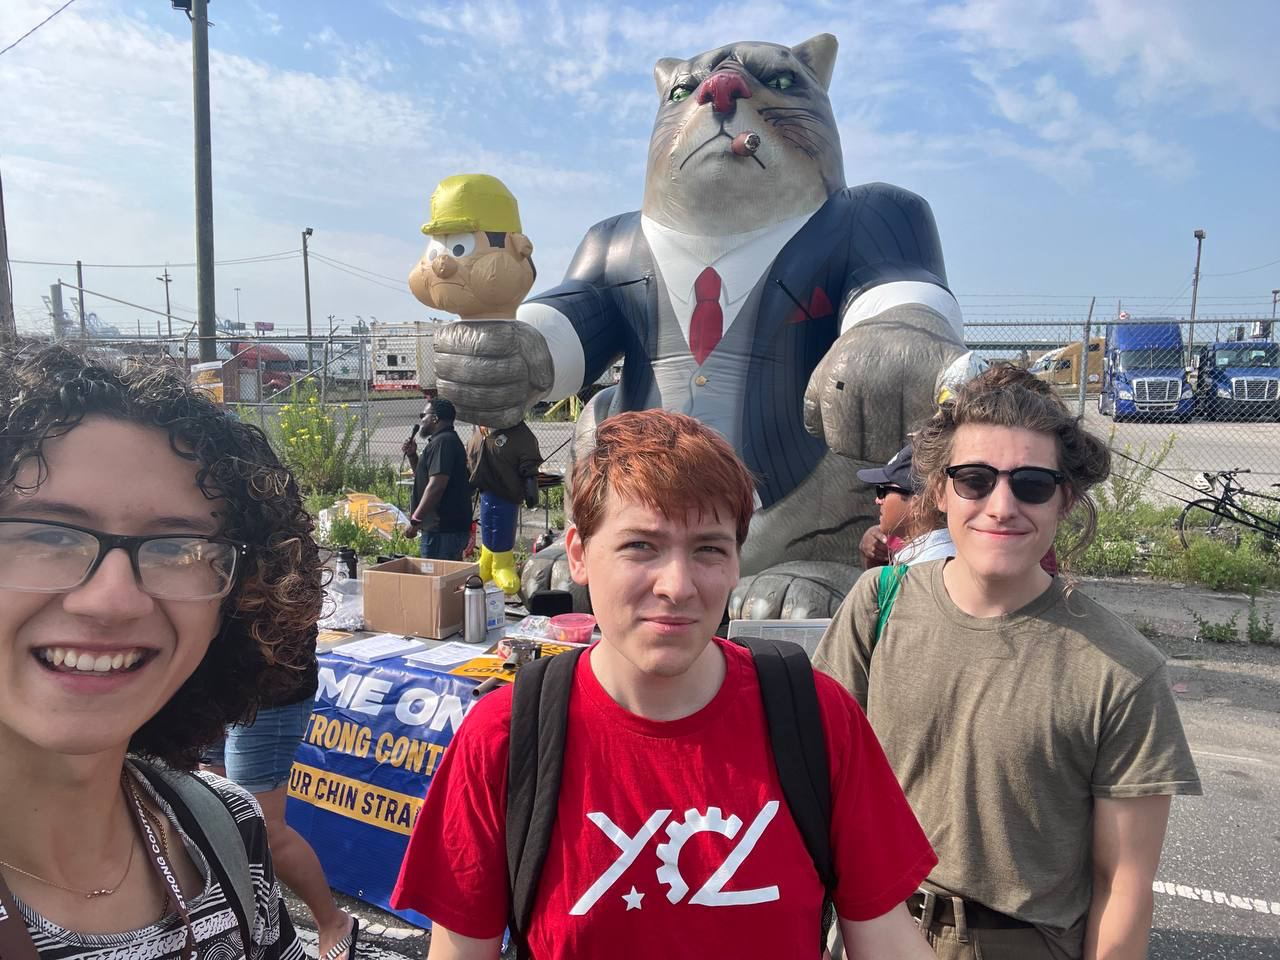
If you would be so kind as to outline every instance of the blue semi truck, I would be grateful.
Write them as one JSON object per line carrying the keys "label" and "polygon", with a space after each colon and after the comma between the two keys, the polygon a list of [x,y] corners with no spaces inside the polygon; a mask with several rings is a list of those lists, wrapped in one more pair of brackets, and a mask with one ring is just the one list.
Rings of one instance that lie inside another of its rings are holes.
{"label": "blue semi truck", "polygon": [[1195,399],[1184,364],[1183,343],[1180,323],[1170,318],[1130,319],[1122,315],[1122,319],[1109,325],[1105,340],[1102,387],[1098,398],[1098,409],[1101,414],[1114,417],[1117,422],[1128,419],[1174,419],[1184,423],[1190,419],[1195,409]]}
{"label": "blue semi truck", "polygon": [[1195,390],[1197,413],[1206,419],[1253,420],[1275,420],[1280,417],[1280,344],[1264,339],[1240,340],[1205,345],[1199,352]]}

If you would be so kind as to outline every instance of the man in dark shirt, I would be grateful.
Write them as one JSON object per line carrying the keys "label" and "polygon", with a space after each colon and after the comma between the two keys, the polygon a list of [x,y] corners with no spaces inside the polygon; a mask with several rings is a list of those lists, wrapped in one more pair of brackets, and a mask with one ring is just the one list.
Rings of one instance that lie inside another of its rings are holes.
{"label": "man in dark shirt", "polygon": [[413,439],[406,442],[403,449],[415,471],[413,506],[405,535],[411,539],[421,531],[420,556],[427,559],[461,560],[469,538],[472,516],[468,465],[464,446],[454,429],[455,407],[448,399],[434,398],[426,402],[420,420],[420,432],[427,436],[426,445],[420,457]]}

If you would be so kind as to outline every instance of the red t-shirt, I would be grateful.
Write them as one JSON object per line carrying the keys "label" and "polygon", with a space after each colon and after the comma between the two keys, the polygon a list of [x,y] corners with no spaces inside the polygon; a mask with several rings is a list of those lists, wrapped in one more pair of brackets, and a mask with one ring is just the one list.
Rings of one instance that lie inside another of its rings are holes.
{"label": "red t-shirt", "polygon": [[[619,960],[719,956],[773,959],[815,953],[823,890],[798,829],[790,816],[773,761],[756,672],[747,650],[719,640],[728,668],[722,687],[705,707],[686,718],[664,722],[646,720],[619,707],[600,686],[585,655],[580,659],[571,700],[558,814],[534,907],[529,944],[536,960],[606,956]],[[392,900],[394,907],[415,909],[451,931],[475,938],[496,938],[506,927],[509,903],[504,827],[511,692],[506,688],[487,697],[469,714],[438,769],[414,829]],[[834,898],[839,915],[850,920],[874,919],[908,898],[937,862],[859,706],[834,680],[817,673],[818,699],[827,734],[833,804],[831,839],[839,879]]]}

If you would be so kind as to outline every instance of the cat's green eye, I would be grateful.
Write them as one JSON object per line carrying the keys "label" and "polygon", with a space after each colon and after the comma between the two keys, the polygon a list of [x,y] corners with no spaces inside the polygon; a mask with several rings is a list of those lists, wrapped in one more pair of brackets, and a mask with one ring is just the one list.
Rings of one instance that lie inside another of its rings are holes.
{"label": "cat's green eye", "polygon": [[680,85],[673,88],[669,96],[670,102],[678,102],[688,98],[694,92],[690,86]]}
{"label": "cat's green eye", "polygon": [[794,78],[791,74],[783,73],[767,81],[766,85],[771,88],[778,90],[785,90],[794,85]]}

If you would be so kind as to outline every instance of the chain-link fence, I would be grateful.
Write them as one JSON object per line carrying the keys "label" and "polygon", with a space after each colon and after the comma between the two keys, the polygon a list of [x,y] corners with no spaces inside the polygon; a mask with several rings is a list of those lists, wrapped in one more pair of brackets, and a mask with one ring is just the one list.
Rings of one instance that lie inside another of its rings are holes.
{"label": "chain-link fence", "polygon": [[[1054,386],[1071,406],[1079,408],[1091,430],[1112,437],[1113,449],[1158,466],[1147,492],[1187,500],[1203,474],[1239,468],[1250,472],[1245,486],[1265,488],[1280,480],[1280,349],[1272,339],[1269,319],[1214,316],[1192,324],[1182,319],[1122,316],[1102,322],[1096,317],[985,321],[966,325],[966,344],[984,359],[1020,363]],[[262,424],[272,436],[287,444],[290,406],[303,400],[333,415],[345,457],[366,469],[399,465],[402,448],[435,381],[432,325],[378,324],[366,335],[311,339],[267,335],[216,339],[216,362],[198,364],[198,339],[96,341],[100,349],[149,361],[185,365],[243,417]],[[539,440],[548,473],[566,472],[575,406],[536,409],[528,421]],[[465,442],[473,428],[460,422],[458,429]]]}
{"label": "chain-link fence", "polygon": [[[347,490],[379,493],[408,513],[413,481],[402,447],[416,425],[427,396],[434,395],[434,368],[430,334],[407,338],[400,329],[376,329],[369,335],[311,339],[270,335],[215,338],[215,361],[201,363],[199,338],[93,340],[94,349],[108,356],[185,367],[200,385],[242,419],[262,426],[317,507]],[[567,472],[576,403],[550,408],[542,404],[528,421],[539,443],[546,475],[540,507],[521,512],[522,533],[530,537],[563,523],[562,489],[555,481]],[[460,421],[455,429],[466,444],[475,427]]]}
{"label": "chain-link fence", "polygon": [[[1110,437],[1114,450],[1159,468],[1147,480],[1147,495],[1185,501],[1200,495],[1195,488],[1205,486],[1204,474],[1238,469],[1249,473],[1239,478],[1247,488],[1267,489],[1280,480],[1280,349],[1272,339],[1271,320],[1248,317],[1204,317],[1193,326],[1185,319],[1120,315],[1101,323],[1095,318],[1074,320],[989,322],[966,325],[966,343],[985,359],[1017,362],[1054,386],[1068,402],[1079,409],[1091,430]],[[1120,455],[1118,467],[1124,471],[1128,462]]]}

